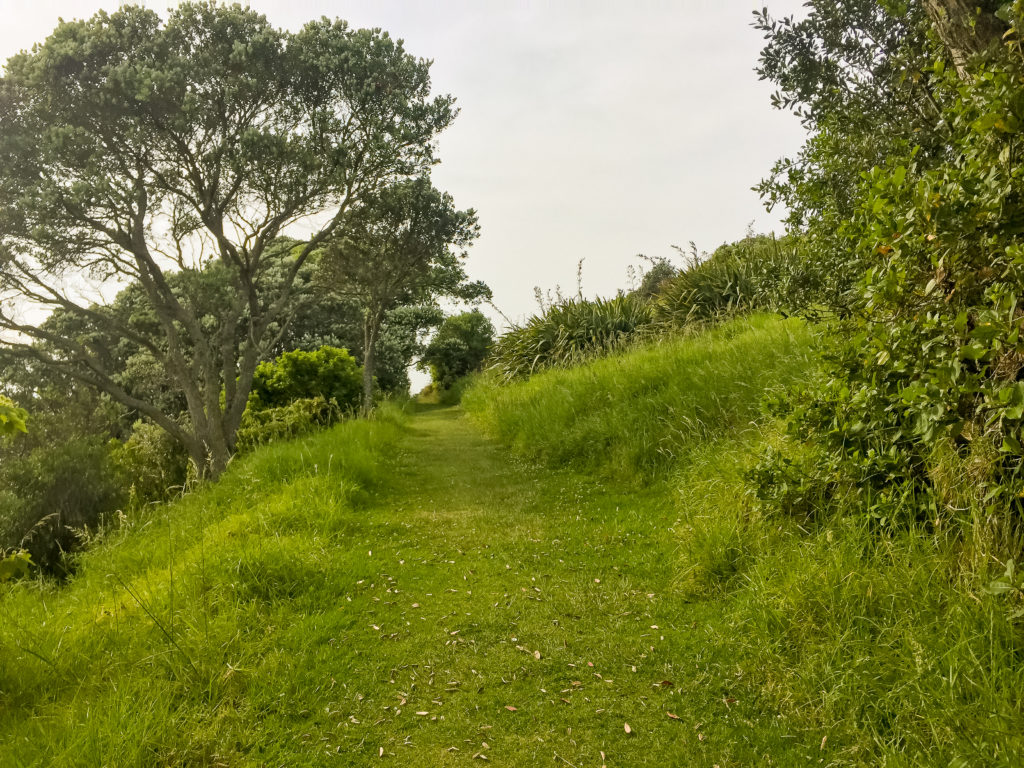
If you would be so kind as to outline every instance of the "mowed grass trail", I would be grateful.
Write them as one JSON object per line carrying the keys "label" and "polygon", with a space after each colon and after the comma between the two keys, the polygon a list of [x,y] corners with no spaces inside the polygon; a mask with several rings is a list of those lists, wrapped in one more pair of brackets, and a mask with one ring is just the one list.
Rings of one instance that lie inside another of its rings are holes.
{"label": "mowed grass trail", "polygon": [[[425,410],[377,447],[363,435],[364,454],[376,451],[385,476],[372,479],[367,456],[338,460],[345,444],[377,425],[351,425],[298,444],[272,447],[210,487],[164,509],[150,522],[100,545],[86,556],[81,575],[64,587],[20,586],[0,598],[0,752],[5,766],[161,766],[476,765],[483,761],[509,766],[747,765],[786,753],[800,761],[819,758],[818,736],[787,740],[779,719],[742,690],[740,669],[717,642],[724,629],[712,603],[687,604],[673,588],[678,569],[675,501],[667,486],[621,492],[588,476],[518,463],[454,409]],[[364,475],[361,487],[343,493],[350,474]]]}

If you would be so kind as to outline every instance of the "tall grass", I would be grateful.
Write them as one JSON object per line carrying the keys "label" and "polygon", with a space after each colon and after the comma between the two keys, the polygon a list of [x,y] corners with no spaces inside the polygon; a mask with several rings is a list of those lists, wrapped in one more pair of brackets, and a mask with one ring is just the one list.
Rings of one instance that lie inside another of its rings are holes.
{"label": "tall grass", "polygon": [[529,456],[552,463],[608,470],[621,479],[645,480],[674,465],[690,448],[720,434],[747,429],[759,418],[762,396],[767,389],[796,381],[809,370],[811,332],[805,324],[761,315],[732,321],[698,337],[662,339],[628,354],[606,357],[585,366],[562,370],[550,370],[525,382],[505,387],[499,379],[484,379],[463,396],[463,405],[489,432]]}
{"label": "tall grass", "polygon": [[[247,685],[247,668],[257,659],[283,652],[275,646],[274,625],[286,599],[293,611],[315,613],[334,600],[362,566],[353,552],[338,549],[365,494],[387,480],[405,416],[397,407],[384,406],[374,421],[350,421],[299,441],[278,443],[237,459],[218,483],[202,486],[175,502],[142,508],[79,556],[76,576],[64,587],[45,580],[0,584],[0,753],[14,764],[109,765],[215,765],[219,760],[208,745],[215,731],[225,743],[233,732],[233,701]],[[235,738],[251,743],[259,734],[238,732]],[[56,762],[31,762],[48,751]],[[112,751],[112,728],[117,729],[117,751]]]}
{"label": "tall grass", "polygon": [[538,371],[553,367],[571,367],[596,356],[620,349],[651,328],[652,311],[647,299],[636,295],[624,295],[609,299],[562,299],[541,313],[530,318],[523,326],[509,330],[495,343],[490,360],[490,368],[506,381],[528,376]]}
{"label": "tall grass", "polygon": [[[746,478],[764,451],[788,440],[771,420],[759,416],[758,401],[767,390],[810,371],[810,333],[803,325],[757,316],[731,321],[690,339],[665,342],[567,371],[550,371],[513,385],[482,384],[465,395],[464,404],[487,429],[531,460],[598,468],[635,481],[663,481],[675,496],[675,509],[666,515],[679,541],[674,585],[679,599],[708,606],[701,628],[706,642],[731,660],[731,683],[719,694],[738,711],[775,711],[777,726],[796,746],[780,764],[847,766],[1018,766],[1024,764],[1024,615],[1019,575],[993,583],[1007,568],[990,554],[999,550],[981,521],[958,530],[940,528],[885,530],[857,515],[847,516],[838,501],[812,526],[761,511]],[[788,763],[802,749],[802,763]]]}

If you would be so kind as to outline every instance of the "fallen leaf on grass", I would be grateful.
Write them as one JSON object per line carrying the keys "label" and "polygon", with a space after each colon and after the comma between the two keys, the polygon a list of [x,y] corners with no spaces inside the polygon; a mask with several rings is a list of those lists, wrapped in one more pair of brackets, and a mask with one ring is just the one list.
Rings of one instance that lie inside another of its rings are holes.
{"label": "fallen leaf on grass", "polygon": [[540,660],[542,656],[541,657],[541,653],[539,650],[535,650],[533,653],[534,658],[538,660]]}
{"label": "fallen leaf on grass", "polygon": [[379,749],[379,757],[381,757],[382,758],[384,754],[384,749],[385,748],[381,747]]}
{"label": "fallen leaf on grass", "polygon": [[624,722],[624,730],[626,734],[631,734],[632,730],[627,721],[625,724]]}
{"label": "fallen leaf on grass", "polygon": [[671,712],[666,711],[666,715],[671,719],[676,720],[680,720],[681,718],[677,715]]}
{"label": "fallen leaf on grass", "polygon": [[665,680],[663,680],[658,684],[662,687],[673,687],[674,683],[671,681]]}
{"label": "fallen leaf on grass", "polygon": [[505,705],[505,709],[512,712],[518,711],[516,707],[510,705]]}

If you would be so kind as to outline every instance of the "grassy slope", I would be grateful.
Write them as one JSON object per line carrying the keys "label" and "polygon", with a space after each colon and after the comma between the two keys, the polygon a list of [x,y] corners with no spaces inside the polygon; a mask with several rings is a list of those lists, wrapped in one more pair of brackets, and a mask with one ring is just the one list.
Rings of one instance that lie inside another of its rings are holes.
{"label": "grassy slope", "polygon": [[782,322],[768,316],[757,316],[722,325],[698,337],[667,340],[627,354],[607,357],[578,368],[552,370],[511,387],[486,380],[464,396],[463,403],[485,429],[527,457],[550,464],[600,471],[619,480],[646,483],[685,463],[688,452],[722,436],[748,432],[759,415],[762,398],[768,388],[791,383],[807,373],[810,363],[810,333],[799,321]]}
{"label": "grassy slope", "polygon": [[[410,764],[475,766],[474,754],[500,765],[947,765],[960,754],[972,765],[1020,764],[1020,663],[988,598],[968,599],[948,577],[952,556],[930,541],[873,544],[855,527],[808,533],[756,517],[743,501],[741,472],[771,430],[751,425],[757,397],[751,376],[762,384],[802,372],[808,340],[800,327],[757,318],[695,340],[565,374],[550,373],[521,388],[475,392],[469,406],[495,430],[522,412],[515,397],[531,398],[529,425],[546,425],[546,442],[510,428],[502,435],[547,463],[517,461],[450,408],[425,411],[409,422],[352,423],[306,441],[266,448],[238,464],[223,481],[135,522],[85,555],[83,573],[63,589],[22,584],[0,599],[0,750],[5,765],[232,766]],[[575,422],[594,435],[593,422],[563,416],[566,392],[584,402],[601,403],[611,434],[605,445],[631,440],[632,449],[583,452],[569,466],[555,444]],[[691,432],[652,417],[659,396],[682,414],[699,414]],[[615,387],[616,379],[657,375],[672,381]],[[694,370],[718,360],[718,376]]]}
{"label": "grassy slope", "polygon": [[[861,520],[836,517],[808,531],[793,521],[761,518],[749,497],[744,474],[765,447],[782,439],[771,423],[758,423],[757,402],[764,388],[808,374],[810,341],[806,328],[761,316],[732,322],[698,339],[675,341],[569,371],[552,371],[510,388],[484,383],[463,400],[478,421],[509,446],[550,466],[573,466],[636,485],[673,488],[678,548],[672,566],[677,599],[693,600],[693,610],[707,617],[704,639],[732,661],[734,697],[759,703],[749,712],[749,737],[775,765],[879,765],[1024,765],[1024,621],[1011,619],[1013,606],[982,588],[1004,570],[981,524],[959,531],[878,533]],[[775,716],[787,746],[780,752],[763,730]]]}

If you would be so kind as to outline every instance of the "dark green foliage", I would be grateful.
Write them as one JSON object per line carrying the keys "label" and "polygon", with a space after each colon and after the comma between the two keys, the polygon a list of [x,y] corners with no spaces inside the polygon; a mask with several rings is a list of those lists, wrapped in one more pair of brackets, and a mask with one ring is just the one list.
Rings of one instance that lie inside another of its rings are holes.
{"label": "dark green foliage", "polygon": [[[428,331],[440,325],[445,313],[438,306],[431,304],[413,304],[396,307],[386,313],[376,345],[375,354],[375,379],[377,388],[382,394],[402,396],[409,393],[409,369],[414,359],[421,354],[426,345],[425,337]],[[353,351],[362,349],[362,335],[360,322],[359,342]]]}
{"label": "dark green foliage", "polygon": [[423,352],[420,365],[429,368],[434,385],[442,389],[449,389],[459,379],[480,368],[493,343],[494,328],[489,319],[478,310],[474,310],[446,318]]}
{"label": "dark green foliage", "polygon": [[[321,396],[293,400],[282,406],[247,410],[239,430],[238,443],[238,451],[243,452],[250,451],[258,446],[295,438],[330,426],[342,419],[346,412],[339,407],[334,400],[328,400]],[[359,403],[357,398],[352,404],[352,408]]]}
{"label": "dark green foliage", "polygon": [[130,506],[166,500],[182,492],[187,480],[189,468],[189,458],[186,452],[164,431],[152,424],[140,421],[133,425],[131,435],[124,443],[117,442],[112,446],[111,460],[121,486],[127,490]]}
{"label": "dark green foliage", "polygon": [[564,299],[531,318],[522,326],[508,330],[494,345],[491,367],[507,380],[528,376],[540,370],[552,367],[570,367],[588,359],[620,349],[652,329],[653,313],[647,300],[637,295],[623,295],[610,299]]}
{"label": "dark green foliage", "polygon": [[795,240],[789,237],[781,241],[771,236],[749,236],[735,243],[721,246],[710,258],[697,262],[662,284],[653,303],[655,320],[660,324],[680,328],[695,322],[709,321],[729,314],[757,309],[775,309],[786,303],[787,295],[801,284],[795,253]]}
{"label": "dark green foliage", "polygon": [[359,404],[362,370],[347,350],[324,346],[313,352],[298,350],[284,353],[273,362],[261,363],[257,368],[254,378],[249,410],[255,411],[286,406],[297,400],[321,398],[325,401],[332,401],[342,412],[354,410]]}
{"label": "dark green foliage", "polygon": [[469,280],[464,267],[468,248],[480,233],[476,213],[471,209],[458,211],[451,196],[436,189],[427,175],[393,184],[352,211],[345,221],[344,228],[330,244],[319,264],[325,289],[357,301],[363,312],[363,410],[368,411],[372,407],[377,347],[388,313],[401,307],[434,305],[442,296],[471,302],[490,297],[490,289],[483,283]]}
{"label": "dark green foliage", "polygon": [[766,11],[755,13],[755,26],[766,38],[757,74],[777,87],[772,104],[795,113],[811,135],[795,157],[781,159],[759,189],[768,207],[785,206],[791,232],[802,234],[808,249],[801,263],[810,276],[794,307],[810,314],[847,313],[851,288],[867,264],[862,254],[852,253],[837,232],[857,207],[861,174],[891,155],[919,145],[922,157],[941,158],[946,154],[946,129],[941,119],[940,104],[929,75],[934,50],[928,38],[928,22],[920,0],[809,0],[805,18],[773,18]]}
{"label": "dark green foliage", "polygon": [[32,415],[28,433],[0,438],[0,551],[27,547],[36,563],[49,573],[64,574],[68,566],[62,554],[77,549],[81,542],[80,532],[94,528],[126,499],[120,479],[112,472],[108,442],[119,435],[118,411],[102,398],[81,390],[65,389],[59,379],[41,377],[34,392],[25,393],[22,377],[26,372],[9,369],[5,373],[6,382],[19,401],[31,407]]}
{"label": "dark green foliage", "polygon": [[665,284],[678,274],[679,270],[664,258],[641,257],[648,260],[650,266],[642,275],[639,286],[634,291],[642,297],[649,298],[661,292]]}
{"label": "dark green foliage", "polygon": [[48,573],[66,575],[69,567],[63,556],[79,547],[82,532],[97,525],[126,499],[112,466],[106,442],[100,438],[77,437],[48,445],[46,450],[34,450],[18,460],[6,461],[0,469],[0,486],[7,490],[0,493],[0,549],[23,549],[29,552],[34,563]]}
{"label": "dark green foliage", "polygon": [[[831,308],[840,319],[832,324],[820,377],[781,409],[789,413],[792,436],[804,448],[771,454],[756,473],[760,495],[774,506],[803,516],[835,509],[837,502],[882,520],[940,520],[948,516],[980,515],[997,520],[1009,532],[1019,522],[1024,463],[1021,430],[1024,425],[1024,312],[1024,256],[1019,243],[1024,174],[1016,159],[1024,146],[1024,63],[1019,44],[1012,39],[1003,52],[963,76],[939,62],[921,77],[927,82],[944,131],[944,150],[886,144],[883,159],[847,191],[843,218],[825,241],[813,227],[809,243],[829,269],[859,276]],[[853,162],[853,150],[832,146],[835,162]],[[1018,547],[1011,534],[1000,546]]]}

